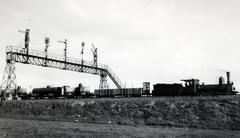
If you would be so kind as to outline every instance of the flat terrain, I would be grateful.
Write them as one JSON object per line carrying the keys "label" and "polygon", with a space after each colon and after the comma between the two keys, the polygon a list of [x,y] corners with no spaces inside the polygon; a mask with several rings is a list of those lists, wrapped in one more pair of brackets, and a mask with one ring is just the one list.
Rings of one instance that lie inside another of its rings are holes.
{"label": "flat terrain", "polygon": [[132,126],[109,124],[98,124],[90,123],[58,122],[50,121],[28,120],[24,120],[8,119],[0,118],[0,137],[6,137],[10,138],[14,137],[21,138],[33,138],[31,137],[40,138],[49,137],[53,138],[58,137],[66,137],[64,138],[73,137],[114,137],[114,138],[121,137],[166,137],[193,138],[229,138],[236,137],[236,138],[240,136],[240,131],[222,130],[210,130],[198,129],[180,128],[160,127],[138,126]]}
{"label": "flat terrain", "polygon": [[102,98],[98,99],[94,98],[82,99],[59,99],[51,100],[47,99],[41,100],[6,101],[0,108],[0,137],[85,137],[197,137],[195,138],[204,137],[210,138],[215,137],[240,137],[240,96],[234,96],[202,97],[152,97],[130,98]]}

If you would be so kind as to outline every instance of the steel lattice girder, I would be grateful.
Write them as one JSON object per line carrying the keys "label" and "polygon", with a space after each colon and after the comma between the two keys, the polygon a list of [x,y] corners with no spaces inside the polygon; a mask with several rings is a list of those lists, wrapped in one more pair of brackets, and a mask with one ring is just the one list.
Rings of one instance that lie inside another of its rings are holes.
{"label": "steel lattice girder", "polygon": [[[99,75],[103,73],[107,74],[106,73],[108,72],[104,69],[98,68],[97,67],[87,66],[80,64],[73,63],[69,62],[64,62],[64,61],[47,58],[48,59],[31,55],[28,55],[20,53],[12,53],[10,52],[6,54],[12,54],[12,55],[14,58],[15,62],[19,62],[20,63],[36,65],[45,67],[49,67],[61,69],[73,71],[87,73],[92,74]],[[47,63],[47,64],[44,63],[48,62]],[[28,62],[27,60],[28,58]]]}
{"label": "steel lattice girder", "polygon": [[26,53],[26,49],[19,47],[7,46],[6,55],[7,53],[7,60],[9,56],[14,58],[12,59],[16,62],[27,64],[37,65],[39,66],[56,68],[66,70],[80,72],[92,74],[96,75],[107,74],[118,88],[121,89],[123,86],[121,81],[120,80],[108,66],[100,64],[95,64],[91,62],[87,61],[81,62],[80,63],[78,59],[67,58],[67,63],[62,57],[62,56],[51,54],[46,55],[46,53],[39,51],[34,50],[30,50],[29,54]]}

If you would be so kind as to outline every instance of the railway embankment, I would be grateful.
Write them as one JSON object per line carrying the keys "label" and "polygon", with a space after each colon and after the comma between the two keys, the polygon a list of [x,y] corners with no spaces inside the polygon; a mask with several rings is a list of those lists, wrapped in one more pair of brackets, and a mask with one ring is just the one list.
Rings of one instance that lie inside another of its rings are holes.
{"label": "railway embankment", "polygon": [[130,98],[102,98],[98,99],[94,98],[84,99],[65,99],[49,100],[51,99],[39,100],[13,101],[5,101],[0,108],[0,118],[30,119],[56,121],[72,121],[78,123],[97,123],[127,125],[145,125],[156,126],[179,127],[210,129],[217,129],[240,130],[240,96],[234,96],[202,97],[152,97]]}

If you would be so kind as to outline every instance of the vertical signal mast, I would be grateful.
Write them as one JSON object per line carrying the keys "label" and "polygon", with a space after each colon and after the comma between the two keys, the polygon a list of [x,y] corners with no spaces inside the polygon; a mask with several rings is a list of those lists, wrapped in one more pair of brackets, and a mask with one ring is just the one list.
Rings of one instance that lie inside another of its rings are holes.
{"label": "vertical signal mast", "polygon": [[44,49],[45,53],[45,58],[46,58],[45,62],[45,66],[47,66],[47,61],[48,56],[47,52],[48,54],[48,49],[50,45],[49,46],[50,42],[50,38],[49,37],[45,37],[45,51]]}
{"label": "vertical signal mast", "polygon": [[81,61],[82,66],[81,67],[81,71],[83,71],[83,64],[84,60],[83,57],[84,53],[84,49],[85,43],[83,42],[82,41],[81,46],[82,46],[81,55],[82,60]]}
{"label": "vertical signal mast", "polygon": [[85,43],[83,41],[81,44],[82,48],[81,52],[82,60],[82,64],[83,66],[83,61],[84,49]]}
{"label": "vertical signal mast", "polygon": [[67,39],[63,40],[65,41],[58,41],[59,43],[63,43],[65,46],[64,51],[65,63],[65,67],[66,69],[67,56]]}
{"label": "vertical signal mast", "polygon": [[[24,33],[25,34],[24,45],[25,47],[24,48],[27,55],[30,54],[29,53],[29,48],[30,36],[29,35],[30,29],[26,29],[25,31],[20,30],[17,32]],[[30,57],[27,56],[26,63],[28,62],[28,58]]]}
{"label": "vertical signal mast", "polygon": [[90,50],[93,52],[93,61],[96,68],[97,66],[98,56],[97,49],[92,43],[92,47],[94,47]]}

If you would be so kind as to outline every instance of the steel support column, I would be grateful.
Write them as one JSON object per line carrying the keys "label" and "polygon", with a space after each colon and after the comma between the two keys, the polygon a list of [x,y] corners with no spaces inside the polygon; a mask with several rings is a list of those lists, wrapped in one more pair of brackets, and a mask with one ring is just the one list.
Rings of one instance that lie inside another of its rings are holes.
{"label": "steel support column", "polygon": [[100,76],[100,80],[99,89],[109,89],[109,86],[107,82],[107,74],[105,73],[101,73]]}
{"label": "steel support column", "polygon": [[6,62],[7,62],[3,76],[0,89],[1,89],[1,96],[3,96],[5,100],[6,98],[11,100],[12,96],[16,97],[16,90],[17,86],[15,80],[16,82],[15,66],[14,55],[12,53],[8,53],[7,56]]}

